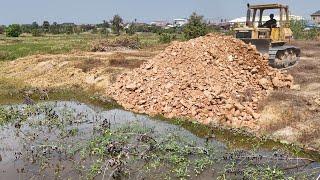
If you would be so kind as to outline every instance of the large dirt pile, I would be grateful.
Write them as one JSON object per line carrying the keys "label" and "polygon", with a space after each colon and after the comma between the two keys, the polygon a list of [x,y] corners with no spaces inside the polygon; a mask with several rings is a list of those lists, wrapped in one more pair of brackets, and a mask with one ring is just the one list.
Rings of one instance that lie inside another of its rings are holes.
{"label": "large dirt pile", "polygon": [[118,77],[117,81],[107,93],[111,96],[119,103],[127,109],[141,113],[146,113],[151,115],[162,114],[166,117],[176,117],[193,118],[205,124],[211,123],[223,123],[235,126],[244,126],[255,127],[255,119],[259,118],[257,111],[257,103],[275,88],[291,87],[293,79],[291,75],[286,75],[277,70],[270,68],[267,61],[257,52],[254,46],[248,45],[239,40],[230,37],[213,34],[209,35],[185,42],[175,42],[154,58],[133,71],[122,75]]}

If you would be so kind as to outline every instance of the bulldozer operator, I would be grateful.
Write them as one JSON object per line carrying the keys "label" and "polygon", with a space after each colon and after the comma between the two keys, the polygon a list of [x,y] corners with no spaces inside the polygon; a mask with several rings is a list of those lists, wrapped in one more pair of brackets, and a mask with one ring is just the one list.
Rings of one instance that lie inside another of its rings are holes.
{"label": "bulldozer operator", "polygon": [[269,28],[271,29],[277,27],[277,21],[278,20],[274,19],[274,14],[270,14],[270,20],[269,20],[265,23],[262,25],[262,27]]}

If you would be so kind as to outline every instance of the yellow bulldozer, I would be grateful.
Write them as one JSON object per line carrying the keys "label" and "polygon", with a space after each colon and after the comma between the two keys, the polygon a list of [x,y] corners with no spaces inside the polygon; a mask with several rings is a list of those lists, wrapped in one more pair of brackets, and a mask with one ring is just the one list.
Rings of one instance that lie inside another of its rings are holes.
{"label": "yellow bulldozer", "polygon": [[[282,69],[291,67],[299,61],[301,52],[300,48],[292,46],[284,45],[288,42],[293,38],[293,34],[290,28],[289,9],[288,5],[277,4],[273,4],[253,5],[247,4],[248,9],[247,12],[246,23],[244,27],[239,28],[235,28],[235,37],[242,40],[246,43],[251,44],[256,46],[257,50],[263,54],[269,54],[269,65],[275,68]],[[279,12],[278,21],[274,19],[274,14],[270,14],[270,20],[263,24],[264,17],[263,15],[266,10],[269,10]]]}

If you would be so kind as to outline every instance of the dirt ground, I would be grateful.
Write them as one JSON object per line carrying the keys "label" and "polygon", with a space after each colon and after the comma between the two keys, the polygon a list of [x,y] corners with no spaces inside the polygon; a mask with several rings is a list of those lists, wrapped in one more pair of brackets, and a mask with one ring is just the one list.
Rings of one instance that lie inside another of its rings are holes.
{"label": "dirt ground", "polygon": [[[36,55],[18,59],[13,61],[0,63],[0,77],[11,78],[22,80],[26,85],[40,88],[61,88],[76,87],[104,92],[108,89],[109,85],[114,82],[117,76],[121,73],[127,72],[138,67],[145,61],[151,58],[163,50],[163,45],[157,48],[138,50],[130,50],[114,52],[76,52],[71,54],[55,55]],[[306,148],[320,150],[320,42],[304,42],[298,41],[292,43],[302,48],[302,57],[300,63],[287,71],[294,77],[296,85],[294,89],[274,91],[269,97],[259,104],[261,117],[258,121],[260,128],[257,132],[285,142],[299,144],[306,147]]]}
{"label": "dirt ground", "polygon": [[291,42],[294,45],[302,48],[302,57],[300,63],[294,67],[288,70],[288,73],[292,75],[296,84],[294,89],[288,90],[279,90],[274,92],[266,99],[260,103],[260,109],[262,116],[259,121],[261,128],[261,133],[270,135],[275,138],[285,142],[299,144],[307,147],[307,148],[320,150],[320,42],[310,41],[306,42],[301,41]]}
{"label": "dirt ground", "polygon": [[163,47],[159,47],[158,49],[132,50],[109,52],[77,52],[70,54],[48,55],[34,55],[8,62],[1,62],[0,73],[1,77],[17,79],[26,83],[25,85],[40,88],[68,88],[73,87],[94,90],[98,91],[107,89],[108,87],[120,73],[124,73],[140,66],[145,61],[157,54]]}

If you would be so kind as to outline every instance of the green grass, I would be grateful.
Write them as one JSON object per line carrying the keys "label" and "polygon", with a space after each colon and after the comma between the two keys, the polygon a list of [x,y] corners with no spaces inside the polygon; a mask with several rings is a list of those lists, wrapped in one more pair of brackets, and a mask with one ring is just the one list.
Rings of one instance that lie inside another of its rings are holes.
{"label": "green grass", "polygon": [[39,37],[33,37],[29,36],[16,38],[11,38],[3,36],[4,35],[0,36],[0,61],[9,60],[13,60],[22,57],[38,54],[59,54],[66,53],[70,52],[74,50],[85,51],[89,50],[92,42],[103,37],[98,35],[93,35],[89,34],[87,35],[66,35],[52,36],[54,35]]}
{"label": "green grass", "polygon": [[[117,37],[111,34],[107,37],[102,35],[96,34],[65,35],[47,35],[40,37],[34,37],[29,35],[23,36],[16,38],[8,37],[0,34],[0,61],[13,60],[31,55],[42,54],[59,54],[68,53],[74,51],[90,51],[92,43],[99,40],[104,39],[109,39]],[[140,33],[133,36],[138,38],[142,48],[146,48],[151,46],[155,46],[160,44],[159,39],[159,35],[152,33]],[[177,40],[182,40],[181,36],[177,35]]]}

